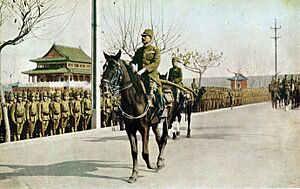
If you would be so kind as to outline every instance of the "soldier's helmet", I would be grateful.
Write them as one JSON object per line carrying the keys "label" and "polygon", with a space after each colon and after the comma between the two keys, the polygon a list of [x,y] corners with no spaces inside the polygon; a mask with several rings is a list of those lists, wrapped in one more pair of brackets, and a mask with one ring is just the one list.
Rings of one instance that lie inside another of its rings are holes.
{"label": "soldier's helmet", "polygon": [[10,93],[9,98],[9,100],[12,100],[10,101],[14,100],[15,97],[13,93]]}
{"label": "soldier's helmet", "polygon": [[154,33],[152,29],[145,29],[143,33],[142,32],[141,36],[150,36],[152,39],[154,35]]}
{"label": "soldier's helmet", "polygon": [[64,91],[62,95],[64,97],[69,97],[69,92],[65,91]]}
{"label": "soldier's helmet", "polygon": [[17,93],[17,98],[23,98],[23,97],[22,93]]}
{"label": "soldier's helmet", "polygon": [[80,93],[81,92],[77,91],[74,93],[74,97],[75,97],[79,96],[80,98]]}
{"label": "soldier's helmet", "polygon": [[60,93],[56,92],[54,95],[54,97],[60,97],[62,95]]}
{"label": "soldier's helmet", "polygon": [[48,93],[45,91],[44,93],[43,91],[43,95],[42,93],[43,97],[48,97]]}
{"label": "soldier's helmet", "polygon": [[91,91],[88,90],[84,91],[84,94],[87,95],[89,94],[90,96],[90,92]]}
{"label": "soldier's helmet", "polygon": [[180,60],[176,57],[172,57],[172,63],[178,62]]}
{"label": "soldier's helmet", "polygon": [[23,98],[27,98],[27,96],[28,96],[26,91],[24,92],[23,92],[22,96]]}

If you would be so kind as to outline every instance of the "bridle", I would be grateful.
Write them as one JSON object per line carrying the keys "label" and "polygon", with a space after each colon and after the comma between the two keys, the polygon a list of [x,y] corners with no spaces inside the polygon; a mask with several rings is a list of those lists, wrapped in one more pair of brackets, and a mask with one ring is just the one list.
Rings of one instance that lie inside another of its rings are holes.
{"label": "bridle", "polygon": [[[120,86],[120,83],[123,77],[124,72],[123,71],[119,62],[113,59],[109,59],[105,64],[108,64],[109,60],[110,61],[114,63],[116,67],[116,71],[112,78],[110,80],[106,79],[102,79],[101,82],[105,84],[111,92],[113,96],[113,98],[117,98],[120,96],[120,92],[128,89],[132,87],[133,85],[133,83],[131,82],[122,86]],[[134,116],[125,112],[119,104],[118,105],[119,108],[122,113],[122,115],[128,119],[139,119],[145,116],[147,113],[149,109],[149,104],[147,103],[143,113],[137,116]]]}
{"label": "bridle", "polygon": [[120,83],[122,79],[123,75],[123,69],[122,71],[120,63],[113,59],[109,59],[105,64],[108,64],[109,61],[113,62],[116,66],[116,72],[110,80],[106,79],[102,79],[102,83],[108,84],[107,85],[108,89],[111,91],[114,96],[117,95],[119,95],[121,91],[125,90],[133,86],[133,83],[131,82],[127,84],[123,85],[125,86],[120,86]]}

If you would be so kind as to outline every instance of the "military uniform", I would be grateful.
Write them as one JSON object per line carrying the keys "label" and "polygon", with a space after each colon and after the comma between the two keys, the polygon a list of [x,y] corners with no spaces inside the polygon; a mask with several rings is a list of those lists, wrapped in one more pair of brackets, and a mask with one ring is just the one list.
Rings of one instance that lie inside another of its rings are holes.
{"label": "military uniform", "polygon": [[191,84],[191,86],[194,92],[195,91],[197,94],[198,92],[198,86],[194,78],[193,81]]}
{"label": "military uniform", "polygon": [[28,132],[29,138],[33,138],[33,135],[38,118],[38,110],[39,102],[37,102],[34,94],[30,94],[29,96],[29,100],[26,105],[26,110],[28,125]]}
{"label": "military uniform", "polygon": [[[176,65],[175,64],[177,61],[178,60],[174,57],[173,56],[172,61],[173,66],[174,67],[170,68],[169,72],[168,81],[170,81],[177,84],[182,85],[183,85],[182,80],[182,69]],[[179,89],[178,89],[175,87],[172,88],[172,89],[174,97],[175,97],[175,99],[179,100]]]}
{"label": "military uniform", "polygon": [[[138,70],[137,74],[141,74],[141,78],[145,86],[149,104],[152,105],[152,99],[154,95],[154,92],[156,92],[155,94],[157,98],[158,110],[158,115],[162,117],[163,117],[167,116],[167,112],[163,111],[165,106],[163,96],[162,85],[159,77],[159,73],[157,69],[160,63],[160,51],[158,47],[150,45],[151,40],[147,42],[143,41],[144,45],[144,46],[138,49],[135,54],[131,62],[133,64],[137,64],[138,68]],[[149,37],[153,39],[154,35],[153,31],[151,29],[147,29],[142,33],[143,39],[149,39]]]}
{"label": "military uniform", "polygon": [[26,115],[25,104],[22,100],[22,94],[19,93],[17,96],[17,101],[16,103],[12,105],[11,110],[11,117],[14,124],[15,125],[14,132],[13,132],[16,137],[16,140],[20,140],[20,136],[21,136],[23,130],[23,126],[26,120]]}
{"label": "military uniform", "polygon": [[65,133],[65,129],[70,126],[69,125],[70,114],[71,116],[70,108],[69,93],[66,91],[64,91],[62,97],[63,97],[61,101],[61,127],[59,131],[60,135],[61,133],[63,134]]}
{"label": "military uniform", "polygon": [[138,49],[134,56],[131,63],[139,65],[138,66],[138,70],[141,70],[142,68],[146,68],[146,72],[143,73],[141,77],[145,85],[147,94],[150,94],[151,92],[152,83],[151,80],[155,82],[157,85],[160,94],[162,94],[161,83],[159,77],[159,73],[157,69],[160,63],[160,52],[159,48],[154,46],[148,45],[149,46],[144,46]]}
{"label": "military uniform", "polygon": [[90,93],[87,91],[85,91],[85,97],[83,98],[81,107],[82,109],[82,119],[83,121],[82,130],[87,130],[91,117],[92,113],[92,102]]}
{"label": "military uniform", "polygon": [[61,116],[61,110],[60,95],[61,94],[57,93],[52,96],[54,96],[54,100],[51,102],[50,107],[50,116],[52,123],[50,129],[50,135],[55,135],[56,133],[56,131],[59,127]]}
{"label": "military uniform", "polygon": [[74,98],[71,102],[71,113],[72,119],[71,123],[72,125],[71,124],[72,131],[76,132],[78,128],[80,122],[81,112],[81,103],[80,94],[79,92],[75,92],[75,94]]}
{"label": "military uniform", "polygon": [[49,99],[48,100],[48,95],[45,91],[45,93],[43,93],[43,100],[40,102],[39,107],[39,120],[41,123],[41,127],[39,133],[40,136],[44,137],[46,135],[46,131],[50,120],[50,103],[51,103]]}

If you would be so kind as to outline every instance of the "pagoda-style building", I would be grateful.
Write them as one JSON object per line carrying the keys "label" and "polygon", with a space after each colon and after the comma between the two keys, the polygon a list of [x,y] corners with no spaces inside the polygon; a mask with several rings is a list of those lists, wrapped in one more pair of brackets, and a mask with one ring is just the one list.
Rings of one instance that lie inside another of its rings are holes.
{"label": "pagoda-style building", "polygon": [[29,74],[29,82],[50,82],[52,81],[57,82],[62,81],[60,82],[73,81],[84,81],[91,82],[91,72],[92,74],[91,65],[91,59],[81,48],[77,48],[59,45],[53,44],[53,45],[44,56],[34,59],[29,60],[37,64],[37,66],[35,69],[22,72],[24,74]]}
{"label": "pagoda-style building", "polygon": [[247,87],[247,82],[248,78],[239,73],[235,73],[235,76],[234,77],[226,78],[230,81],[231,85],[231,89],[246,89]]}

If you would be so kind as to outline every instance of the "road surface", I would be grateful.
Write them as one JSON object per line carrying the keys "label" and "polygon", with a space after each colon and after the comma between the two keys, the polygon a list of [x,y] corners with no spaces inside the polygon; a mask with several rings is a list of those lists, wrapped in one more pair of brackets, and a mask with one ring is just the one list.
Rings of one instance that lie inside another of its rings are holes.
{"label": "road surface", "polygon": [[[131,160],[129,143],[125,131],[113,131],[109,128],[92,130],[56,136],[9,143],[0,145],[1,156],[0,161],[0,188],[90,188],[178,188],[223,187],[300,187],[300,109],[288,111],[281,109],[273,110],[270,103],[262,103],[251,105],[242,106],[232,109],[226,109],[192,114],[192,138],[185,138],[186,130],[186,123],[182,124],[180,137],[176,140],[169,140],[165,153],[166,167],[158,172],[147,169],[141,157],[141,141],[139,141],[139,177],[136,183],[130,184],[126,181],[131,173]],[[157,149],[152,133],[149,146],[152,160],[156,161]]]}

